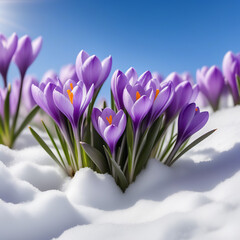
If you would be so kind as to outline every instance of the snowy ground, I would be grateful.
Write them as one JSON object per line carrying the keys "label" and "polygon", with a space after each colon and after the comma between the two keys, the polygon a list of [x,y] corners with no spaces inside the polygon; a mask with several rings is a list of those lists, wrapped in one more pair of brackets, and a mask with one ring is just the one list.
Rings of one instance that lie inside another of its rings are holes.
{"label": "snowy ground", "polygon": [[182,158],[171,168],[165,166],[155,160],[151,160],[146,169],[140,174],[135,183],[128,188],[123,195],[110,176],[97,174],[89,169],[81,169],[72,180],[65,176],[54,163],[36,143],[27,130],[23,134],[18,142],[15,150],[11,150],[4,146],[0,145],[0,240],[44,240],[55,239],[59,240],[100,239],[108,240],[117,239],[143,240],[147,239],[156,240],[164,239],[173,240],[187,239],[200,240],[240,239],[240,231],[239,226],[240,216],[240,106],[220,111],[212,115],[208,124],[201,133],[214,128],[218,129],[214,134]]}

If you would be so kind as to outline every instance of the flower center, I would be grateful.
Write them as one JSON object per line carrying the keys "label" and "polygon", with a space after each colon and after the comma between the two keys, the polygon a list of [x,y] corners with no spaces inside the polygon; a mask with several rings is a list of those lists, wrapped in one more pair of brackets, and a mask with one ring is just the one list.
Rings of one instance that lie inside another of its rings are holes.
{"label": "flower center", "polygon": [[71,90],[69,89],[67,91],[69,98],[71,103],[73,104],[73,93],[71,91],[72,89],[73,91],[73,85],[71,82],[70,85]]}
{"label": "flower center", "polygon": [[159,89],[156,89],[156,92],[154,100],[155,101],[160,91]]}
{"label": "flower center", "polygon": [[195,109],[196,113],[198,110],[197,106]]}
{"label": "flower center", "polygon": [[137,90],[136,95],[136,100],[138,100],[141,96],[139,92]]}
{"label": "flower center", "polygon": [[110,126],[112,123],[112,115],[110,115],[109,118],[107,116],[106,118]]}

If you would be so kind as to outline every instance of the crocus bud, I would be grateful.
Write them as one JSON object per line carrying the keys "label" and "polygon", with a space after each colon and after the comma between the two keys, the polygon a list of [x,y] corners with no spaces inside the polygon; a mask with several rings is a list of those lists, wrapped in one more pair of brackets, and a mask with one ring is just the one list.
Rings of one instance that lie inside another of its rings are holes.
{"label": "crocus bud", "polygon": [[178,84],[174,91],[174,96],[172,101],[166,111],[166,122],[171,122],[177,115],[185,105],[191,102],[194,92],[194,91],[191,85],[188,81],[181,82],[183,83]]}
{"label": "crocus bud", "polygon": [[199,108],[197,107],[196,107],[195,103],[191,103],[191,104],[185,106],[182,110],[179,115],[178,122],[178,134],[176,144],[182,145],[181,144],[183,143],[190,137],[195,133],[201,129],[207,122],[209,117],[209,113],[207,112],[200,112]]}
{"label": "crocus bud", "polygon": [[220,98],[224,88],[224,80],[223,75],[220,69],[216,66],[212,66],[211,68],[203,67],[200,71],[200,69],[197,70],[196,77],[198,85],[200,90],[205,96],[215,112],[218,109],[219,105]]}
{"label": "crocus bud", "polygon": [[38,37],[33,41],[32,42],[29,36],[26,35],[19,39],[17,48],[13,59],[16,64],[17,65],[22,76],[25,74],[29,66],[31,65],[38,55],[40,51],[42,44],[42,37]]}
{"label": "crocus bud", "polygon": [[86,52],[82,50],[78,55],[76,59],[76,72],[79,80],[82,80],[88,89],[94,84],[94,86],[95,90],[99,88],[104,82],[107,78],[111,70],[112,62],[112,57],[110,56],[106,58],[101,62],[98,57],[94,55],[90,56]]}
{"label": "crocus bud", "polygon": [[123,98],[123,91],[125,87],[128,83],[128,80],[124,73],[123,74],[120,70],[116,70],[113,75],[111,81],[111,88],[112,92],[116,105],[117,109],[124,109]]}
{"label": "crocus bud", "polygon": [[59,76],[59,78],[63,85],[64,85],[66,81],[70,79],[76,81],[74,82],[78,82],[79,81],[76,73],[76,69],[74,64],[70,64],[63,66],[60,71]]}
{"label": "crocus bud", "polygon": [[123,111],[124,110],[119,110],[116,114],[112,109],[108,108],[106,108],[101,112],[98,108],[94,108],[92,112],[92,122],[95,129],[108,145],[111,151],[111,153],[114,153],[115,147],[119,139],[122,135],[125,129],[126,125],[126,117]]}
{"label": "crocus bud", "polygon": [[4,35],[0,34],[0,72],[3,78],[4,82],[4,86],[7,87],[7,79],[6,79],[9,66],[12,58],[17,47],[18,38],[16,34],[14,33],[7,39]]}
{"label": "crocus bud", "polygon": [[223,59],[222,67],[223,71],[223,74],[226,80],[226,81],[230,87],[235,105],[240,103],[240,97],[238,91],[236,76],[240,76],[240,54],[235,55],[235,54],[230,51],[226,53]]}

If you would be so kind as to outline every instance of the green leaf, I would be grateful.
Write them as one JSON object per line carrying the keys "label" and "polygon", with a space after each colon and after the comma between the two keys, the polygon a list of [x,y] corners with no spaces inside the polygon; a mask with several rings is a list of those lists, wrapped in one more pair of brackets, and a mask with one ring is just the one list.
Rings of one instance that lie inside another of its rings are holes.
{"label": "green leaf", "polygon": [[4,104],[4,126],[6,134],[9,134],[9,127],[10,111],[10,102],[9,104],[10,99],[11,85],[9,85],[7,93]]}
{"label": "green leaf", "polygon": [[68,147],[66,142],[62,136],[62,135],[58,126],[54,123],[55,129],[56,132],[60,143],[64,153],[65,157],[67,161],[68,165],[74,167],[72,166],[73,164],[71,162],[70,156],[68,151]]}
{"label": "green leaf", "polygon": [[184,154],[199,143],[208,137],[216,131],[218,129],[213,129],[215,130],[212,130],[206,133],[198,138],[190,144],[180,153],[171,161],[170,165],[171,165]]}
{"label": "green leaf", "polygon": [[115,103],[113,94],[111,90],[110,89],[111,95],[111,107],[113,110],[113,111],[117,112],[116,106]]}
{"label": "green leaf", "polygon": [[14,135],[14,140],[15,140],[27,125],[32,120],[39,110],[40,108],[39,106],[35,106],[30,112],[24,120]]}
{"label": "green leaf", "polygon": [[136,154],[140,157],[137,160],[136,164],[135,173],[134,172],[135,178],[139,172],[144,168],[146,164],[149,159],[150,155],[154,145],[155,145],[160,128],[161,128],[162,118],[160,117],[154,122],[152,126],[149,130],[147,137],[146,143],[143,148],[140,154]]}
{"label": "green leaf", "polygon": [[237,74],[236,78],[238,90],[238,94],[240,95],[240,78]]}
{"label": "green leaf", "polygon": [[58,148],[52,136],[52,135],[47,127],[44,122],[43,120],[42,123],[51,141],[53,145],[56,150],[61,161],[63,166],[66,167],[62,157]]}
{"label": "green leaf", "polygon": [[120,186],[123,191],[125,191],[125,190],[128,186],[128,182],[123,172],[120,167],[116,162],[116,161],[113,160],[111,155],[110,153],[105,146],[103,146],[105,151],[106,157],[107,155],[110,160],[112,164],[112,165],[114,168],[120,182]]}
{"label": "green leaf", "polygon": [[107,166],[105,157],[102,154],[102,153],[88,144],[84,142],[80,142],[80,143],[82,147],[86,153],[96,165],[101,172],[101,173],[105,173],[108,172],[108,166]]}
{"label": "green leaf", "polygon": [[45,142],[43,140],[30,126],[29,128],[32,134],[37,141],[48,154],[59,166],[63,168],[63,167],[55,155]]}
{"label": "green leaf", "polygon": [[129,117],[128,116],[127,127],[127,132],[126,130],[127,134],[127,143],[131,150],[133,150],[134,136],[132,124],[131,118]]}

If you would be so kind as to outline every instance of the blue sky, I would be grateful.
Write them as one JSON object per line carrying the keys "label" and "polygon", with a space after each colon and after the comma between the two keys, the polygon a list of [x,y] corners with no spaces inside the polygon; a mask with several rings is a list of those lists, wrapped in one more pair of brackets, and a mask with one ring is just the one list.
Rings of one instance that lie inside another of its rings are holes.
{"label": "blue sky", "polygon": [[[173,71],[181,72],[189,71],[195,76],[196,69],[204,65],[211,65],[215,64],[221,66],[223,55],[229,50],[240,52],[240,16],[239,12],[240,2],[236,1],[179,0],[157,1],[150,0],[146,1],[92,0],[83,1],[79,0],[26,0],[22,1],[0,0],[0,31],[9,36],[14,30],[20,36],[27,34],[34,38],[40,35],[43,36],[44,41],[42,50],[38,58],[28,71],[40,77],[49,69],[59,70],[62,65],[74,62],[79,50],[84,49],[90,54],[94,54],[102,59],[109,55],[113,56],[113,65],[112,72],[117,69],[125,71],[132,65],[140,74],[146,70],[157,71],[166,76]],[[103,90],[108,95],[110,83],[110,77]],[[11,76],[17,73],[13,65]]]}

